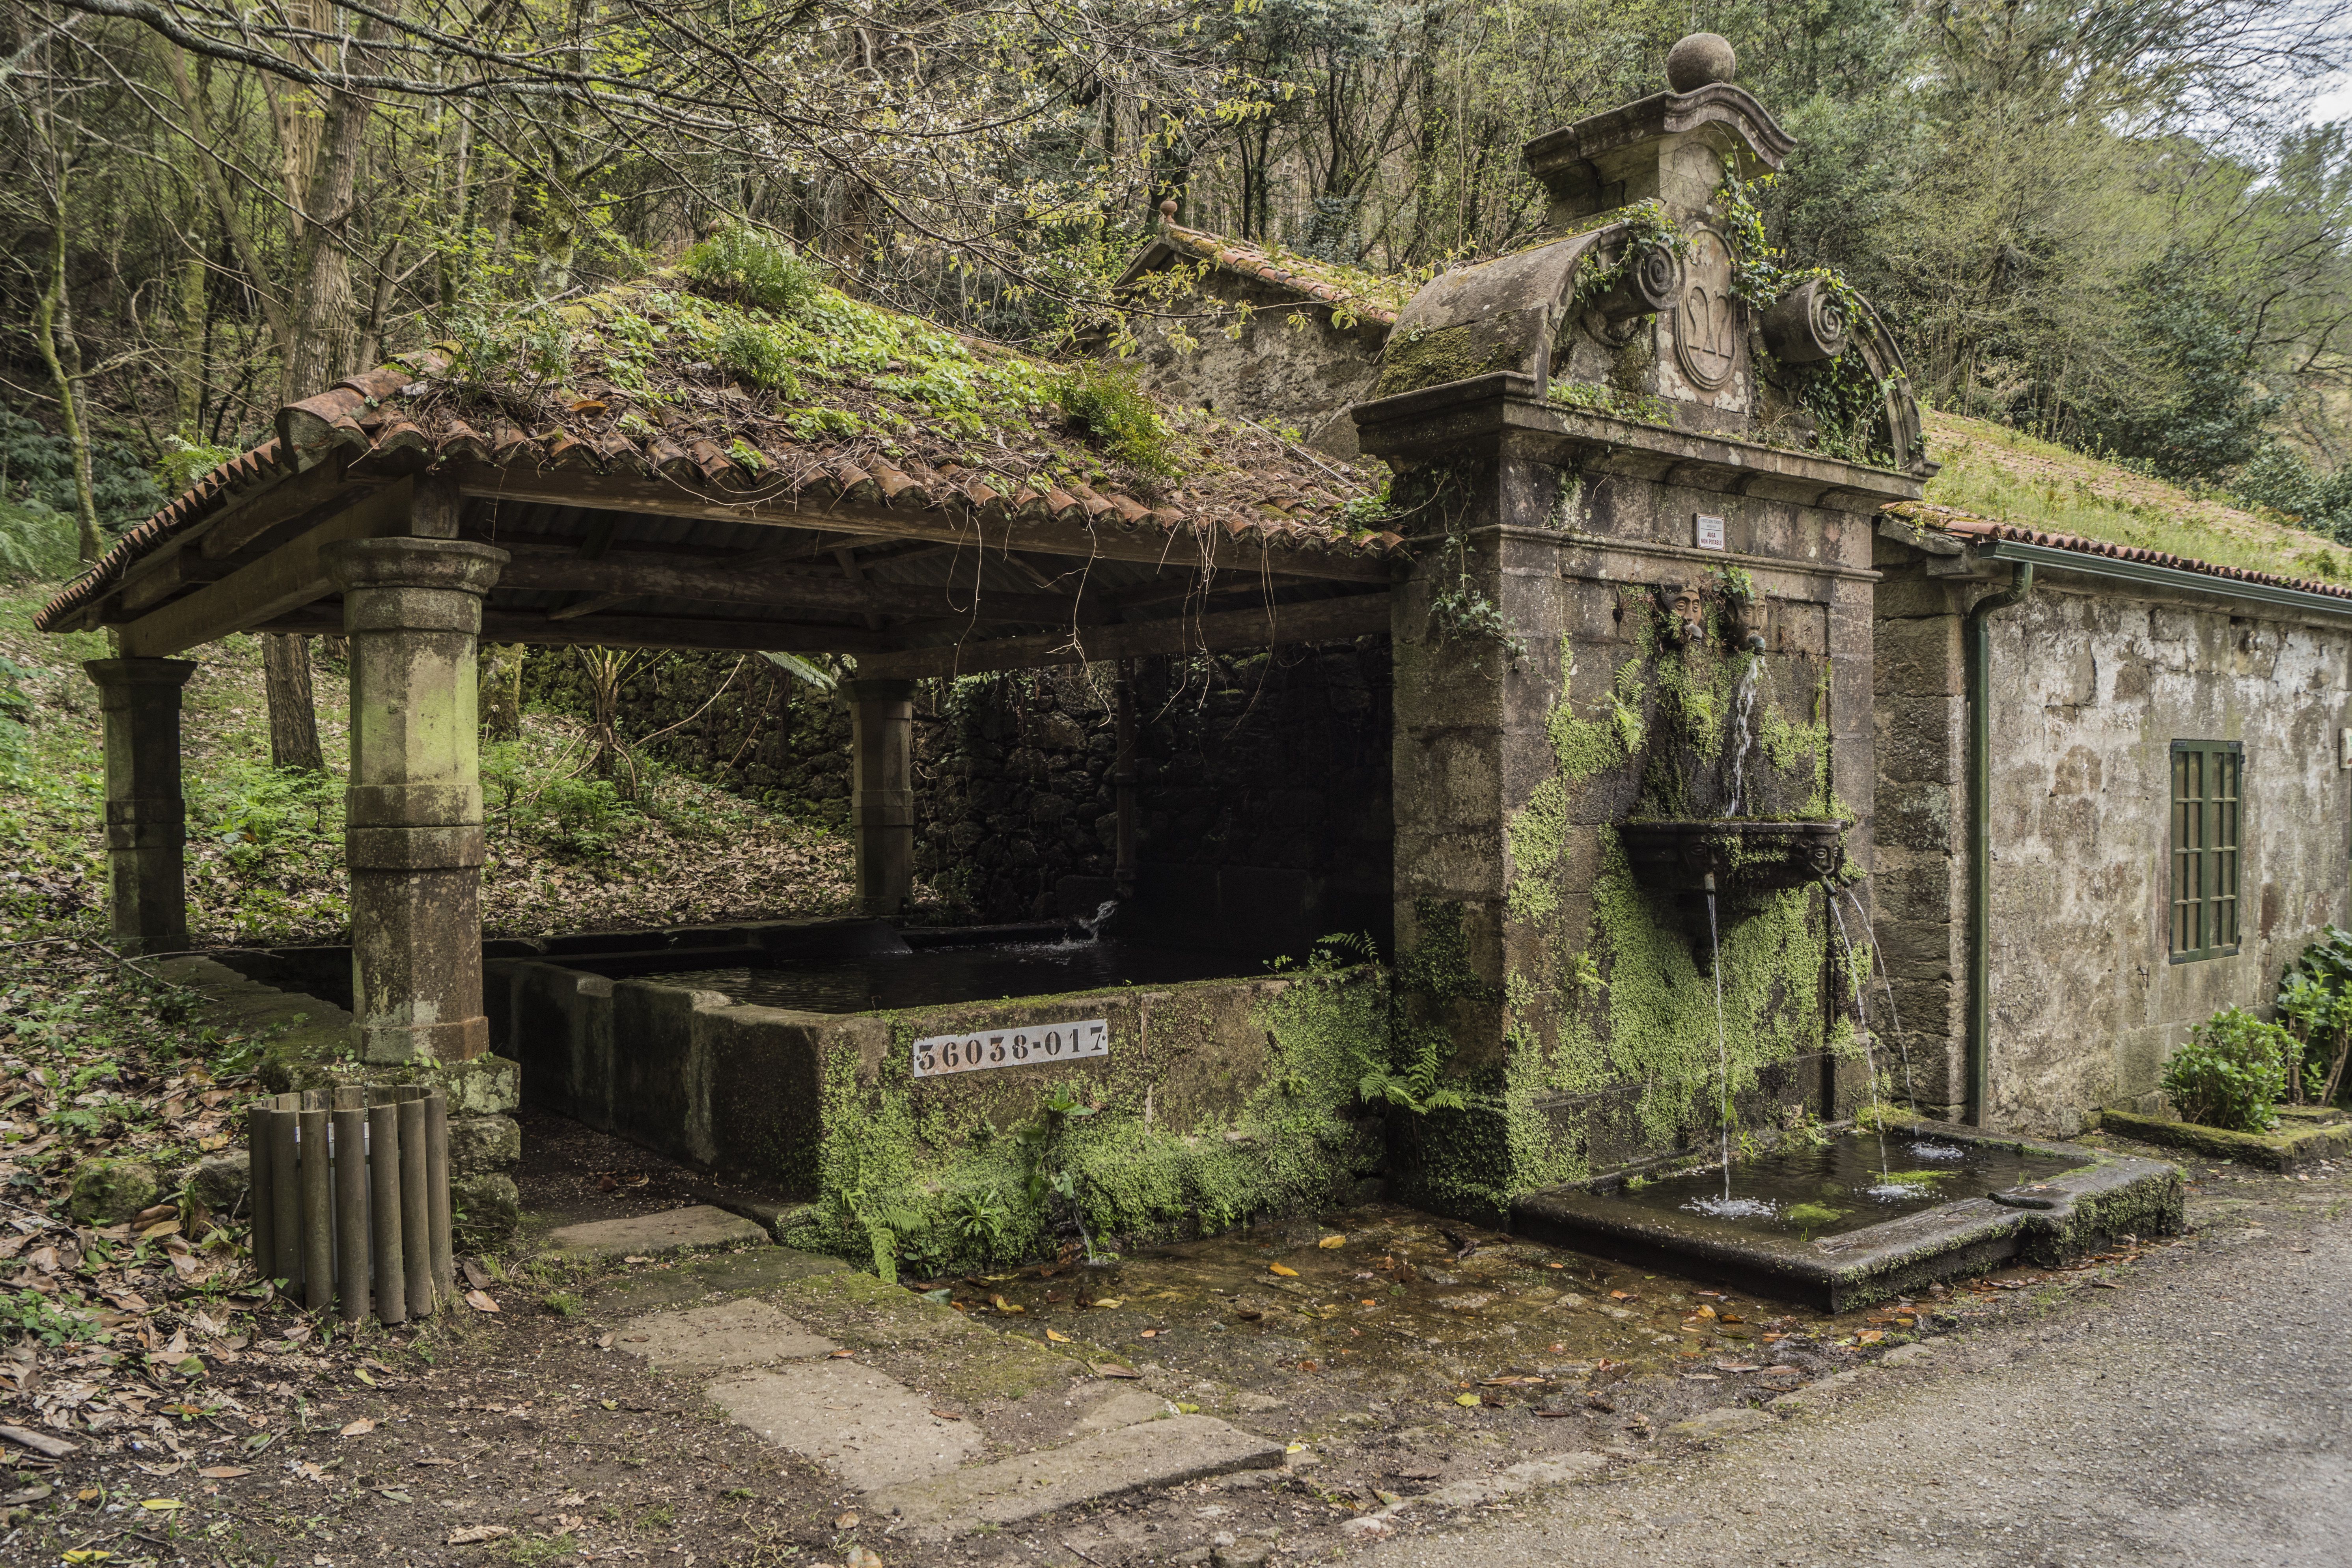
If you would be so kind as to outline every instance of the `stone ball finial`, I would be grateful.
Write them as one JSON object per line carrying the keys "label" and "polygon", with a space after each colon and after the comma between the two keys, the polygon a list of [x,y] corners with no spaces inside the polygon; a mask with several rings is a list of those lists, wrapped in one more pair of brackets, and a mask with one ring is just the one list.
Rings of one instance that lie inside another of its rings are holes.
{"label": "stone ball finial", "polygon": [[1171,196],[1162,200],[1159,206],[1159,210],[1163,225],[1174,226],[1180,204]]}
{"label": "stone ball finial", "polygon": [[1712,83],[1730,83],[1735,81],[1738,63],[1735,49],[1726,38],[1714,33],[1696,33],[1681,38],[1668,53],[1665,68],[1669,86],[1677,93],[1689,93]]}

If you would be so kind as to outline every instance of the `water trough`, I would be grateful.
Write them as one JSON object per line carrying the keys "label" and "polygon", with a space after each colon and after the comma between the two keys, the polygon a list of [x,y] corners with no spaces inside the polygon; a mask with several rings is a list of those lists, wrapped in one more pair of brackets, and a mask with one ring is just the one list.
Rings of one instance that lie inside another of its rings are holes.
{"label": "water trough", "polygon": [[[1958,1173],[1979,1180],[1922,1184],[1970,1190],[1970,1195],[1928,1204],[1871,1197],[1887,1180],[1870,1140],[1848,1131],[1842,1149],[1776,1152],[1734,1165],[1730,1186],[1757,1199],[1744,1217],[1728,1218],[1685,1205],[1722,1180],[1716,1168],[1651,1182],[1623,1175],[1523,1194],[1512,1207],[1512,1229],[1520,1234],[1629,1263],[1658,1267],[1832,1311],[1843,1311],[1916,1290],[1934,1281],[1985,1272],[2015,1258],[2038,1267],[2057,1267],[2096,1251],[2124,1234],[2145,1237],[2179,1232],[2183,1202],[2180,1173],[2172,1164],[2067,1143],[2021,1141],[1931,1121],[1889,1115],[1880,1129],[1908,1164],[1933,1159],[1912,1152],[1956,1150]],[[1807,1223],[1803,1209],[1837,1210],[1833,1192],[1849,1206],[1836,1218]],[[1848,1223],[1878,1208],[1892,1215],[1874,1223]]]}

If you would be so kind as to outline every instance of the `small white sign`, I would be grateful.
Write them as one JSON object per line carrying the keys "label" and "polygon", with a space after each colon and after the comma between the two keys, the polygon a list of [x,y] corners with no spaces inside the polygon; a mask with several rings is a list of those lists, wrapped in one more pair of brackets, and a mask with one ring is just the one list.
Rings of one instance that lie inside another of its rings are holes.
{"label": "small white sign", "polygon": [[1726,526],[1724,517],[1704,514],[1696,514],[1695,521],[1696,546],[1700,549],[1721,551],[1727,550]]}
{"label": "small white sign", "polygon": [[914,1076],[940,1076],[981,1069],[1107,1057],[1109,1051],[1107,1020],[1096,1019],[961,1035],[950,1035],[919,1038],[912,1044]]}

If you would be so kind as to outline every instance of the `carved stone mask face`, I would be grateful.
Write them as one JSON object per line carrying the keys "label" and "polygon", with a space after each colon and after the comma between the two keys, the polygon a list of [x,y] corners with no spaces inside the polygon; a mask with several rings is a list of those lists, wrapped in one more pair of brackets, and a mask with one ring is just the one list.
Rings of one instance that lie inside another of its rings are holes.
{"label": "carved stone mask face", "polygon": [[1688,584],[1661,584],[1661,592],[1667,595],[1672,637],[1679,646],[1689,647],[1697,645],[1704,638],[1705,611],[1704,599],[1696,586]]}

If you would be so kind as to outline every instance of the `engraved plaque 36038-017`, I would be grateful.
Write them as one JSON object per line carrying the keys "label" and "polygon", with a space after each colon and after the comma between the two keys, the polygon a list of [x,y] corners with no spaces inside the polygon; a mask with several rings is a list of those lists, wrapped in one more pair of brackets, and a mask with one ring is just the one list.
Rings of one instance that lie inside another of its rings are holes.
{"label": "engraved plaque 36038-017", "polygon": [[1045,1064],[1108,1055],[1108,1024],[1104,1018],[923,1037],[912,1042],[914,1076],[939,1076],[995,1068]]}

